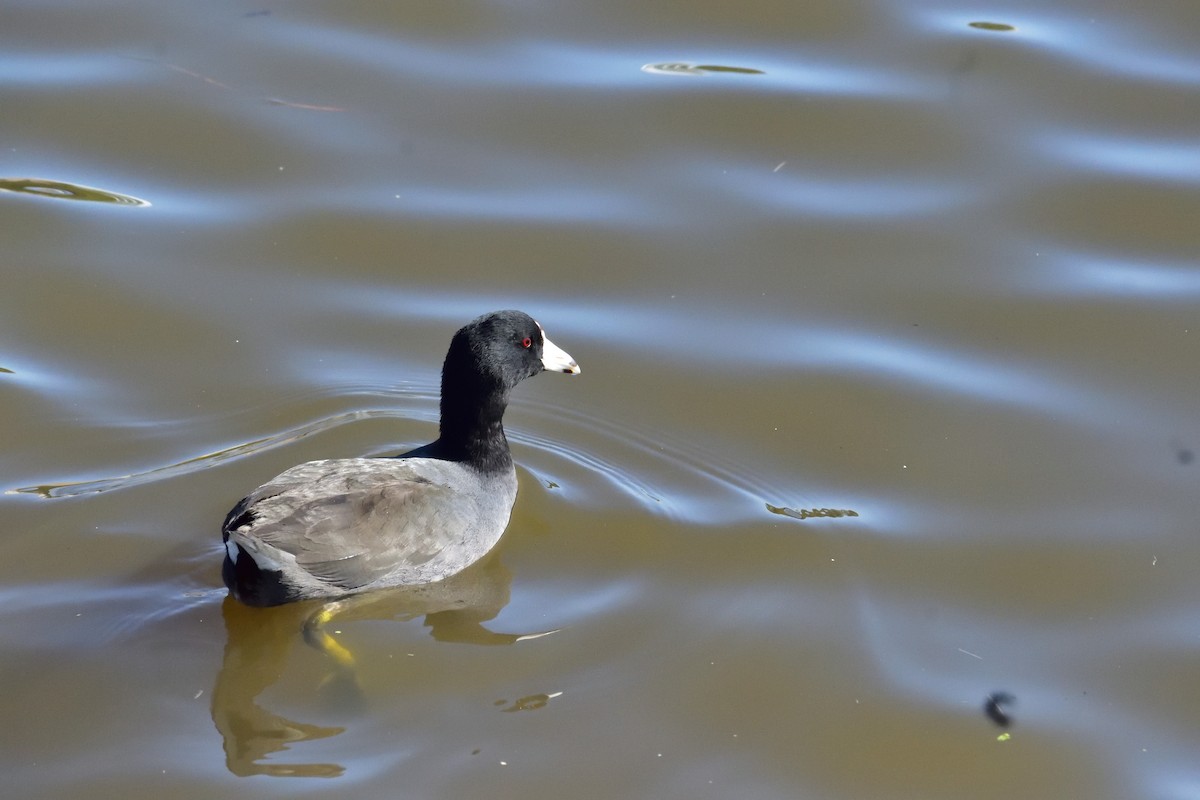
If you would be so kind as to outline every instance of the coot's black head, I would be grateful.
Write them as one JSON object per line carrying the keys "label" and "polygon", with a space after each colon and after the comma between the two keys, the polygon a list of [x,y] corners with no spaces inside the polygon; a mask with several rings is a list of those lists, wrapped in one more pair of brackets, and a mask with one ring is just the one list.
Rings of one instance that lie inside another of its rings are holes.
{"label": "coot's black head", "polygon": [[460,329],[454,336],[448,353],[444,370],[465,376],[472,373],[482,378],[485,385],[492,385],[506,392],[522,380],[547,370],[578,375],[580,368],[572,357],[548,339],[540,325],[530,316],[520,311],[508,310],[483,315]]}
{"label": "coot's black head", "polygon": [[571,356],[548,340],[539,324],[531,316],[519,311],[509,310],[490,313],[473,320],[454,335],[443,366],[441,406],[441,436],[427,452],[446,459],[467,461],[482,469],[512,468],[501,423],[510,390],[520,381],[546,370],[578,375],[580,368]]}

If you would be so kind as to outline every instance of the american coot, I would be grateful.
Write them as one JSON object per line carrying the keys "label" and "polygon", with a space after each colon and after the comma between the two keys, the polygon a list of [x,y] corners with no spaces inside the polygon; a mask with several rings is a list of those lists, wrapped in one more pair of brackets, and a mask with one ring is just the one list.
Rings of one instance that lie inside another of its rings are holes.
{"label": "american coot", "polygon": [[573,358],[546,338],[540,324],[520,311],[501,311],[479,317],[454,334],[442,369],[440,434],[438,440],[394,458],[358,458],[312,461],[289,469],[243,498],[228,514],[222,527],[226,553],[222,573],[230,594],[248,605],[267,606],[313,598],[328,598],[381,588],[437,582],[464,569],[492,549],[506,528],[517,491],[517,478],[501,422],[513,386],[545,370],[575,374],[581,371]]}

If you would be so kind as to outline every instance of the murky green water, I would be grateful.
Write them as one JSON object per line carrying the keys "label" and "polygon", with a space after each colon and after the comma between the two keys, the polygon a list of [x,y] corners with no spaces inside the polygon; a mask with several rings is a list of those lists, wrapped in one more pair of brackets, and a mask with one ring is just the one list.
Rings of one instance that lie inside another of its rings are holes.
{"label": "murky green water", "polygon": [[[1196,697],[1200,354],[1199,9],[1187,4],[1104,8],[1086,4],[580,4],[8,2],[0,11],[0,264],[0,414],[3,418],[0,566],[0,760],[9,790],[22,797],[398,796],[423,797],[1190,798],[1200,793]],[[315,458],[387,454],[435,436],[438,371],[451,332],[477,314],[506,306],[532,312],[585,369],[579,379],[523,383],[506,420],[522,487],[511,527],[492,558],[445,587],[366,600],[328,631],[355,662],[344,668],[300,633],[311,606],[249,611],[223,599],[218,523],[240,495],[292,464]],[[1006,731],[983,713],[991,692],[1011,693]]]}

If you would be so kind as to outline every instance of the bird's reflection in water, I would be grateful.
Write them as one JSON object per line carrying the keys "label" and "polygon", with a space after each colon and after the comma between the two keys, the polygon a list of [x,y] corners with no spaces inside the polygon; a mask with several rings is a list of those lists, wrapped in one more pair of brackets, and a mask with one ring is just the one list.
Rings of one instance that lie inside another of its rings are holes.
{"label": "bird's reflection in water", "polygon": [[237,776],[264,775],[303,777],[337,777],[345,768],[335,763],[272,763],[268,757],[297,743],[331,737],[343,733],[345,727],[313,725],[288,719],[261,706],[256,698],[281,678],[294,642],[301,638],[328,656],[329,673],[320,685],[322,694],[333,697],[341,710],[365,709],[353,655],[334,638],[327,625],[335,620],[340,626],[357,620],[410,620],[423,616],[432,636],[439,641],[505,646],[553,632],[493,633],[482,624],[496,617],[510,599],[511,575],[495,557],[489,558],[442,582],[425,586],[366,593],[327,603],[309,602],[264,609],[247,607],[227,597],[222,608],[227,634],[223,663],[214,687],[211,711],[214,723],[224,740],[227,768]]}

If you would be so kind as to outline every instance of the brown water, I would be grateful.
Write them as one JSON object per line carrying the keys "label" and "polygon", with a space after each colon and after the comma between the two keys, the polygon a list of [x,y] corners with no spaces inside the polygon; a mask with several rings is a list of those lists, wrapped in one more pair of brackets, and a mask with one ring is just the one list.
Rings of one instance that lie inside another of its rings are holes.
{"label": "brown water", "polygon": [[[2,488],[0,764],[12,797],[168,797],[873,798],[1193,798],[1200,796],[1198,355],[1200,351],[1200,7],[1193,3],[934,3],[190,3],[12,0],[0,8],[0,183]],[[390,453],[435,436],[437,371],[451,332],[474,315],[505,306],[529,310],[584,367],[581,377],[544,376],[521,386],[507,421],[522,485],[511,528],[492,558],[453,583],[416,597],[378,595],[329,627],[355,663],[346,669],[300,634],[311,605],[255,612],[223,600],[218,522],[243,492],[304,459]],[[1013,694],[1007,731],[983,713],[990,692]]]}

